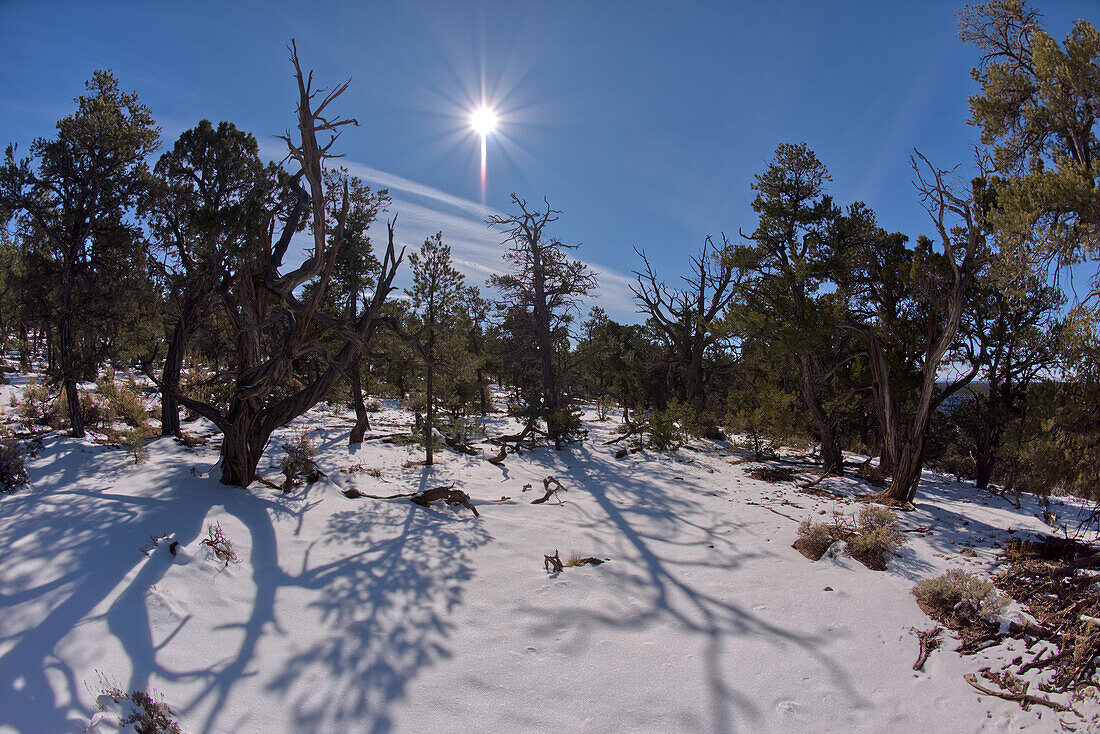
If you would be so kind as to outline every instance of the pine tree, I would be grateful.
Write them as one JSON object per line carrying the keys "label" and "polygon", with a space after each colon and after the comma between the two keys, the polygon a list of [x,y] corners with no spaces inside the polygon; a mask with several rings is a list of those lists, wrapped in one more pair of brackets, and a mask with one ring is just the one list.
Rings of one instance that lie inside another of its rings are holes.
{"label": "pine tree", "polygon": [[406,290],[421,326],[414,338],[426,370],[426,414],[424,430],[427,466],[433,463],[433,431],[436,426],[436,373],[441,364],[443,355],[451,355],[465,345],[464,330],[455,328],[459,320],[465,316],[463,307],[470,291],[464,284],[464,276],[453,267],[449,245],[444,245],[441,231],[426,239],[419,251],[410,254],[409,260],[413,275],[414,287]]}
{"label": "pine tree", "polygon": [[28,267],[37,292],[32,298],[57,350],[57,372],[66,395],[72,436],[81,438],[85,434],[76,381],[92,376],[112,345],[104,336],[104,327],[113,327],[115,337],[126,332],[135,315],[134,303],[124,296],[148,291],[147,275],[139,230],[128,216],[133,204],[146,188],[149,180],[144,158],[158,146],[159,134],[148,108],[139,102],[135,94],[122,92],[110,71],[97,71],[86,85],[87,93],[76,98],[77,112],[58,121],[56,138],[38,138],[31,144],[31,158],[16,160],[14,147],[9,145],[0,174],[0,210],[18,213],[22,235],[31,246]]}

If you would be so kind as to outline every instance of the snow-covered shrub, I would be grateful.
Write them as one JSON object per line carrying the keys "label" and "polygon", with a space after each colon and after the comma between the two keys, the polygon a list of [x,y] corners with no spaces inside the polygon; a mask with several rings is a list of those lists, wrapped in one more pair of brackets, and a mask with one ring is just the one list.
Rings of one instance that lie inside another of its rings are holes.
{"label": "snow-covered shrub", "polygon": [[808,518],[800,526],[794,548],[813,560],[818,560],[833,542],[840,540],[845,542],[845,553],[869,568],[878,571],[885,570],[888,556],[897,552],[907,539],[896,529],[897,515],[888,509],[870,505],[862,508],[854,518],[846,518],[838,512],[831,523],[814,522]]}
{"label": "snow-covered shrub", "polygon": [[158,694],[151,694],[143,690],[135,690],[128,694],[116,686],[104,688],[103,694],[116,702],[122,709],[123,715],[118,724],[123,727],[132,726],[136,734],[181,734],[181,730],[174,718],[175,714]]}
{"label": "snow-covered shrub", "polygon": [[951,628],[956,628],[980,624],[989,624],[995,621],[1007,605],[1008,600],[996,590],[994,584],[956,567],[935,578],[922,580],[913,587],[912,592],[922,610],[931,617]]}
{"label": "snow-covered shrub", "polygon": [[25,467],[23,454],[18,443],[14,437],[8,436],[0,436],[0,493],[12,492],[28,484],[29,478]]}

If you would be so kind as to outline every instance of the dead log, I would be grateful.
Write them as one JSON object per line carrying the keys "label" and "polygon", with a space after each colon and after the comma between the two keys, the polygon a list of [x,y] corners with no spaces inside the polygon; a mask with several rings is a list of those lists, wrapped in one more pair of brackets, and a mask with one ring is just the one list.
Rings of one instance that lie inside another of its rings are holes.
{"label": "dead log", "polygon": [[531,504],[538,504],[545,503],[548,499],[559,491],[567,491],[565,487],[557,480],[553,476],[548,476],[543,481],[545,493],[542,497],[532,501]]}
{"label": "dead log", "polygon": [[487,458],[488,461],[493,464],[499,466],[503,465],[507,454],[507,446],[502,444],[499,452],[496,456]]}
{"label": "dead log", "polygon": [[920,647],[918,657],[913,666],[913,670],[921,671],[931,652],[938,648],[941,642],[940,635],[943,629],[938,625],[929,630],[914,630],[918,637]]}
{"label": "dead log", "polygon": [[569,562],[571,566],[596,565],[600,565],[606,562],[605,559],[602,559],[594,557],[588,557],[579,559],[571,558]]}
{"label": "dead log", "polygon": [[476,456],[480,453],[471,447],[469,445],[449,436],[445,435],[443,437],[447,446],[463,454],[471,456]]}
{"label": "dead log", "polygon": [[559,573],[563,571],[563,565],[558,550],[555,550],[554,556],[544,555],[544,567],[547,572],[552,573]]}
{"label": "dead log", "polygon": [[1016,702],[1025,707],[1032,704],[1045,706],[1060,712],[1070,712],[1080,715],[1073,707],[1039,696],[1023,692],[1015,693],[1004,691],[995,691],[978,683],[974,673],[966,673],[964,678],[972,687],[985,694]]}
{"label": "dead log", "polygon": [[480,514],[473,505],[469,496],[461,490],[454,489],[454,484],[447,486],[428,489],[412,495],[410,501],[425,508],[430,507],[432,502],[441,500],[449,506],[461,506],[471,510],[476,518]]}

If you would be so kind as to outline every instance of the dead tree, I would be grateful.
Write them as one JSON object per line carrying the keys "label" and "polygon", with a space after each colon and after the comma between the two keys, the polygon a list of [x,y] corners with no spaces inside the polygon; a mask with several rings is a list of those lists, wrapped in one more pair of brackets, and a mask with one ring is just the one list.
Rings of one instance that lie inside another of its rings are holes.
{"label": "dead tree", "polygon": [[[288,147],[288,157],[302,168],[291,180],[296,199],[282,223],[282,233],[276,240],[274,215],[269,216],[267,243],[225,278],[217,289],[220,303],[236,334],[234,382],[227,407],[220,407],[177,393],[179,403],[212,421],[223,434],[221,453],[221,483],[246,487],[256,478],[256,468],[272,432],[313,407],[344,377],[370,338],[381,307],[392,290],[392,281],[404,254],[395,254],[393,222],[388,222],[388,243],[372,295],[353,320],[326,315],[320,308],[341,248],[348,207],[347,184],[343,190],[341,211],[331,238],[326,222],[323,164],[342,127],[357,121],[333,116],[326,108],[347,89],[349,81],[330,91],[313,88],[312,72],[303,75],[293,40],[290,47],[299,93],[297,138],[282,136]],[[292,237],[307,209],[311,217],[313,245],[302,265],[285,274],[280,272]],[[296,363],[307,355],[320,354],[326,367],[316,378],[304,385],[296,381]],[[326,337],[338,337],[342,345],[329,351]],[[324,145],[318,144],[318,134],[330,135]]]}
{"label": "dead tree", "polygon": [[644,263],[644,272],[635,271],[636,283],[629,285],[640,311],[652,319],[673,356],[673,368],[681,380],[681,398],[697,409],[701,408],[710,374],[706,362],[708,353],[720,345],[727,334],[715,324],[725,312],[733,296],[733,269],[721,255],[730,245],[722,233],[722,246],[717,248],[709,235],[706,239],[701,253],[691,258],[692,266],[691,275],[681,277],[687,287],[673,290],[660,281],[643,251],[635,250]]}
{"label": "dead tree", "polygon": [[939,274],[930,267],[928,277],[937,291],[925,305],[924,347],[917,404],[910,414],[901,410],[903,395],[892,385],[890,364],[875,325],[866,321],[848,321],[841,328],[859,334],[863,339],[872,377],[872,393],[891,466],[891,484],[878,496],[887,501],[912,502],[920,478],[932,414],[946,399],[969,383],[978,372],[980,360],[972,354],[968,360],[973,366],[965,373],[944,384],[940,378],[940,369],[949,354],[967,346],[959,341],[971,290],[978,275],[991,260],[980,214],[971,197],[958,194],[944,181],[949,172],[935,168],[922,154],[916,152],[923,166],[914,157],[911,161],[922,203],[932,219],[941,240],[943,268]]}
{"label": "dead tree", "polygon": [[[577,308],[578,300],[596,287],[596,277],[583,262],[567,257],[567,251],[576,247],[546,237],[546,227],[557,220],[558,211],[552,209],[544,199],[546,209],[529,208],[527,202],[513,194],[511,199],[521,212],[514,215],[495,215],[488,217],[487,224],[504,230],[509,248],[504,257],[510,264],[511,273],[491,276],[489,283],[501,291],[505,300],[505,307],[529,320],[541,373],[542,414],[548,421],[549,433],[557,434],[551,423],[563,408],[561,379],[554,365],[554,337],[567,324],[566,315]],[[564,436],[553,435],[558,449]]]}

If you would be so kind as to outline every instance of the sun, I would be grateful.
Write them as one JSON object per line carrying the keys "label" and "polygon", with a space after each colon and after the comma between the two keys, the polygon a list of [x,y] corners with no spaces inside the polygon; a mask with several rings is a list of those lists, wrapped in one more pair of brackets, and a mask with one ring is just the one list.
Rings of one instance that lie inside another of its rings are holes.
{"label": "sun", "polygon": [[473,129],[480,135],[485,136],[492,132],[495,128],[497,121],[497,115],[489,108],[483,105],[473,111],[470,116],[470,123]]}

